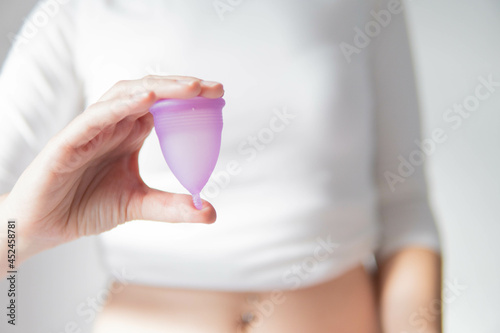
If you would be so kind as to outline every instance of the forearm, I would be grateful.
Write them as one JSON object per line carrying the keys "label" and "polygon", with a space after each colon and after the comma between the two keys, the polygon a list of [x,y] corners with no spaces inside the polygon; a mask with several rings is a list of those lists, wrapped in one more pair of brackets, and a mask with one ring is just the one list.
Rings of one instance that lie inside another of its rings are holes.
{"label": "forearm", "polygon": [[423,248],[410,247],[401,250],[379,263],[378,285],[381,325],[384,333],[437,333],[442,331],[441,318],[441,258],[439,254]]}

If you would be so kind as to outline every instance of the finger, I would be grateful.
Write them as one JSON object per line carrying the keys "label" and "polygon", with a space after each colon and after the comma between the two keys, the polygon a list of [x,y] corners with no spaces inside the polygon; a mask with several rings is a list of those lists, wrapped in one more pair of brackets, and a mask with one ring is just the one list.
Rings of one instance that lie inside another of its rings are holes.
{"label": "finger", "polygon": [[73,148],[84,145],[94,138],[105,129],[115,125],[127,117],[138,118],[149,112],[149,107],[153,105],[157,98],[153,92],[149,92],[131,96],[127,99],[117,99],[96,103],[91,106],[68,125],[60,134],[60,136],[65,144]]}
{"label": "finger", "polygon": [[[218,98],[223,96],[224,92],[223,86],[221,83],[213,81],[202,80],[196,77],[186,76],[171,75],[166,77],[167,78],[182,81],[186,81],[195,80],[200,82],[201,88],[200,96],[208,98]],[[160,79],[165,77],[159,76],[152,76],[156,79]]]}
{"label": "finger", "polygon": [[175,80],[200,80],[201,82],[201,79],[196,77],[191,76],[175,75],[169,75],[165,76],[157,75],[152,75],[155,77],[162,78],[167,78]]}
{"label": "finger", "polygon": [[184,194],[177,194],[159,191],[159,190],[148,188],[144,192],[136,191],[131,198],[127,212],[127,220],[147,220],[169,222],[179,222],[202,223],[210,224],[216,220],[216,213],[212,205],[206,201],[203,201],[203,209],[197,210],[194,206],[191,196]]}
{"label": "finger", "polygon": [[154,126],[154,121],[152,113],[148,113],[136,120],[132,129],[128,134],[125,140],[119,144],[126,147],[132,146],[130,147],[137,147],[138,150],[141,146],[142,148],[143,143],[146,138],[150,133]]}
{"label": "finger", "polygon": [[[167,76],[167,78],[172,79],[183,81],[188,80],[195,80],[199,81],[201,85],[201,89],[200,96],[208,98],[218,98],[223,96],[224,92],[223,86],[221,83],[213,81],[201,80],[199,78],[188,76]],[[161,79],[161,76],[152,76],[155,78]]]}
{"label": "finger", "polygon": [[222,84],[217,82],[211,81],[201,81],[201,89],[200,96],[208,98],[219,98],[223,96],[224,94],[224,89]]}
{"label": "finger", "polygon": [[92,105],[79,117],[72,123],[66,131],[67,135],[64,141],[72,147],[77,147],[87,143],[105,129],[116,124],[128,116],[133,120],[140,117],[149,112],[149,108],[159,99],[170,98],[175,98],[186,99],[198,96],[201,91],[200,82],[195,80],[187,82],[184,82],[161,79],[162,84],[160,84],[152,91],[140,91],[134,94],[125,95],[109,100],[105,100]]}
{"label": "finger", "polygon": [[[191,98],[197,96],[201,90],[201,80],[196,78],[186,77],[179,77],[179,79],[174,79],[169,77],[149,75],[141,79],[137,80],[128,80],[120,81],[117,83],[100,98],[99,101],[105,101],[120,97],[132,95],[137,95],[144,92],[152,91],[162,98]],[[180,88],[184,88],[180,92],[181,96],[167,97],[163,97],[162,95],[165,90],[171,89],[170,85],[176,85]],[[197,93],[193,97],[192,95],[193,91]],[[183,96],[187,93],[188,96]]]}

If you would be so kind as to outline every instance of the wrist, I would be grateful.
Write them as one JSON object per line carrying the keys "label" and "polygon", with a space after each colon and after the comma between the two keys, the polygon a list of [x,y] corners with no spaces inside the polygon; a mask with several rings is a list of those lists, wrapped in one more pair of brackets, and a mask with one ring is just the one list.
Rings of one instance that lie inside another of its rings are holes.
{"label": "wrist", "polygon": [[43,250],[39,243],[35,239],[31,239],[25,227],[12,210],[12,205],[9,204],[8,198],[9,194],[8,193],[0,196],[0,276],[4,276],[8,270],[17,270],[24,261]]}

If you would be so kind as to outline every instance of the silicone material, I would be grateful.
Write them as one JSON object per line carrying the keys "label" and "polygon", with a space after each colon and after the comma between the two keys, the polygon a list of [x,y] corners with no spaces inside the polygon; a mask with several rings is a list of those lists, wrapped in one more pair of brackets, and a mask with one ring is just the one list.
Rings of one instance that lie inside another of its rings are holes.
{"label": "silicone material", "polygon": [[158,136],[164,158],[171,171],[179,181],[193,196],[193,203],[197,209],[202,209],[202,204],[200,193],[210,177],[216,165],[220,150],[222,129],[223,125],[222,112],[225,102],[223,98],[211,99],[200,97],[196,97],[188,100],[176,99],[167,99],[156,102],[150,109],[154,117],[155,130]]}

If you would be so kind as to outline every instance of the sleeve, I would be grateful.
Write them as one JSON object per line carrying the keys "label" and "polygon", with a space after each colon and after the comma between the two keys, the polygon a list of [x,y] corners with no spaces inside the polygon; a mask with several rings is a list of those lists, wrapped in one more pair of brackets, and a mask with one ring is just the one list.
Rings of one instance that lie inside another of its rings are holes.
{"label": "sleeve", "polygon": [[48,1],[40,1],[26,19],[24,25],[16,36],[0,74],[0,193],[9,192],[20,175],[52,136],[59,131],[82,110],[82,96],[81,85],[76,73],[74,63],[74,47],[76,38],[75,9],[76,0],[68,1]]}
{"label": "sleeve", "polygon": [[[381,29],[381,33],[372,40],[371,61],[374,105],[375,109],[376,147],[374,176],[378,193],[378,204],[380,235],[377,257],[383,259],[400,249],[409,246],[415,246],[427,248],[440,253],[440,241],[435,221],[429,204],[424,167],[426,157],[432,153],[436,147],[429,139],[423,140],[421,134],[418,103],[404,12],[392,13],[390,23]],[[388,10],[391,1],[383,1],[377,10]]]}

